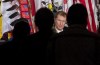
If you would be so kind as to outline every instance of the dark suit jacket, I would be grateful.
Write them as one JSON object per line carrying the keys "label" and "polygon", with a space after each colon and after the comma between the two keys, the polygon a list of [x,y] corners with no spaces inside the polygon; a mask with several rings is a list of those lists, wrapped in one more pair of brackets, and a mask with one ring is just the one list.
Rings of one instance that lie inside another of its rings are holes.
{"label": "dark suit jacket", "polygon": [[100,65],[100,47],[99,36],[96,34],[88,31],[87,29],[80,26],[79,26],[75,25],[77,26],[72,26],[67,28],[67,31],[65,31],[57,35],[50,39],[52,40],[50,41],[47,50],[48,48],[47,52],[48,58],[49,62],[48,60],[48,65],[54,65],[52,64],[59,65]]}
{"label": "dark suit jacket", "polygon": [[31,35],[29,41],[29,45],[28,45],[30,49],[30,51],[28,51],[30,58],[30,59],[34,59],[32,61],[32,64],[36,64],[37,65],[41,64],[45,65],[46,61],[45,63],[46,52],[46,48],[48,43],[49,38],[52,36],[52,30],[48,31],[40,31],[36,33]]}

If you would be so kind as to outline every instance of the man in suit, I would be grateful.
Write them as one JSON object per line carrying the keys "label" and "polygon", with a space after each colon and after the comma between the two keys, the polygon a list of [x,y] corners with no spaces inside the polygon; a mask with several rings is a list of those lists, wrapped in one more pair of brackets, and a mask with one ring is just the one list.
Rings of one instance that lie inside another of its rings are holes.
{"label": "man in suit", "polygon": [[30,43],[29,47],[31,51],[30,53],[28,50],[28,53],[31,59],[34,59],[32,61],[33,65],[36,64],[38,65],[43,64],[45,65],[46,64],[45,60],[46,62],[45,57],[46,59],[46,53],[45,53],[47,46],[49,40],[53,33],[52,31],[52,27],[54,22],[54,16],[52,11],[51,11],[47,8],[41,8],[36,12],[34,20],[36,25],[38,29],[38,31],[34,34],[30,35],[30,38],[28,43]]}
{"label": "man in suit", "polygon": [[80,4],[73,4],[69,9],[67,16],[68,25],[69,27],[68,26],[67,31],[62,32],[57,35],[53,37],[52,38],[50,42],[49,40],[49,44],[47,50],[48,48],[47,54],[48,52],[48,56],[49,60],[48,58],[49,62],[48,60],[49,63],[47,64],[51,65],[55,64],[53,65],[100,65],[100,43],[99,39],[100,39],[99,35],[98,35],[95,33],[91,32],[86,29],[87,24],[87,20],[88,14],[86,9],[84,5]]}
{"label": "man in suit", "polygon": [[59,33],[63,31],[63,29],[64,31],[66,27],[65,26],[67,22],[66,20],[67,18],[66,17],[66,13],[64,11],[60,11],[56,13],[54,18],[54,22],[53,31],[55,33]]}

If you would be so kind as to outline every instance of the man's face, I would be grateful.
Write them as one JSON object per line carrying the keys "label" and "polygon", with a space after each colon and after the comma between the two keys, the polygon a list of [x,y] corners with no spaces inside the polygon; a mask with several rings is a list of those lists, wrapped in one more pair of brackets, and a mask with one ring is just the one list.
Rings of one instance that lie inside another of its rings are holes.
{"label": "man's face", "polygon": [[59,15],[58,15],[56,19],[55,17],[55,26],[58,30],[62,30],[64,28],[66,21],[66,17]]}

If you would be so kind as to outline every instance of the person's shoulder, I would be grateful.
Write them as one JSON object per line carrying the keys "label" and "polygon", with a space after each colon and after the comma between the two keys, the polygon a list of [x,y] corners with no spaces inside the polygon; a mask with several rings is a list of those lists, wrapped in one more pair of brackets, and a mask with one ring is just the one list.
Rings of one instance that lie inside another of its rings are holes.
{"label": "person's shoulder", "polygon": [[64,26],[63,31],[65,31],[69,28],[67,27],[65,27]]}
{"label": "person's shoulder", "polygon": [[4,42],[1,46],[0,44],[0,48],[8,48],[11,44],[11,42],[10,41],[6,41],[8,42]]}
{"label": "person's shoulder", "polygon": [[53,25],[52,30],[53,34],[56,34],[57,32],[54,26]]}
{"label": "person's shoulder", "polygon": [[56,37],[62,37],[75,36],[81,36],[94,38],[99,38],[100,36],[100,35],[99,35],[96,33],[89,31],[88,30],[84,28],[85,29],[79,28],[75,28],[65,27],[65,30],[57,35]]}
{"label": "person's shoulder", "polygon": [[86,34],[93,37],[99,38],[100,36],[97,32],[86,31],[88,32]]}
{"label": "person's shoulder", "polygon": [[31,38],[35,38],[40,36],[40,32],[35,32],[37,33],[30,34],[29,38],[30,37]]}

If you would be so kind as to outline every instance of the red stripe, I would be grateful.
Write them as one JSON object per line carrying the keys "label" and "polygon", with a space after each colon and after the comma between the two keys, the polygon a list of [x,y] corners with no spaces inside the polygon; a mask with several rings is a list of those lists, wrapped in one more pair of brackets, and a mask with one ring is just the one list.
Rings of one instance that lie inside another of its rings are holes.
{"label": "red stripe", "polygon": [[[89,21],[89,15],[87,21],[88,22],[87,25],[89,31],[92,31],[90,23],[92,21]],[[85,2],[84,0],[84,4],[87,4]],[[85,6],[87,9],[86,5]],[[88,10],[87,11],[88,13]]]}
{"label": "red stripe", "polygon": [[89,17],[88,20],[87,26],[89,31],[92,31],[91,28],[89,20]]}
{"label": "red stripe", "polygon": [[73,0],[73,4],[76,4],[74,3],[78,1],[77,0]]}
{"label": "red stripe", "polygon": [[[36,12],[35,7],[35,1],[34,0],[30,0],[32,9],[32,17],[34,17]],[[34,33],[35,33],[36,29],[35,24],[32,24],[32,21],[31,23],[32,27],[31,25],[32,28],[31,32]],[[34,22],[34,21],[33,20],[33,22]],[[34,28],[33,29],[33,27],[34,27]]]}
{"label": "red stripe", "polygon": [[67,5],[67,0],[63,0],[65,5],[66,3]]}
{"label": "red stripe", "polygon": [[[87,26],[89,31],[93,31],[91,29],[89,18],[88,16],[87,22]],[[83,4],[87,9],[86,5],[85,0],[80,0],[81,4]]]}
{"label": "red stripe", "polygon": [[30,0],[32,7],[31,5],[32,9],[32,16],[36,15],[35,14],[35,4],[34,0]]}
{"label": "red stripe", "polygon": [[78,0],[83,4],[86,8],[86,5],[85,0]]}
{"label": "red stripe", "polygon": [[63,0],[64,6],[63,7],[65,12],[67,12],[68,8],[66,9],[67,0]]}
{"label": "red stripe", "polygon": [[88,0],[90,11],[90,12],[92,19],[92,26],[93,32],[97,32],[96,27],[94,15],[92,7],[92,3],[91,0]]}

